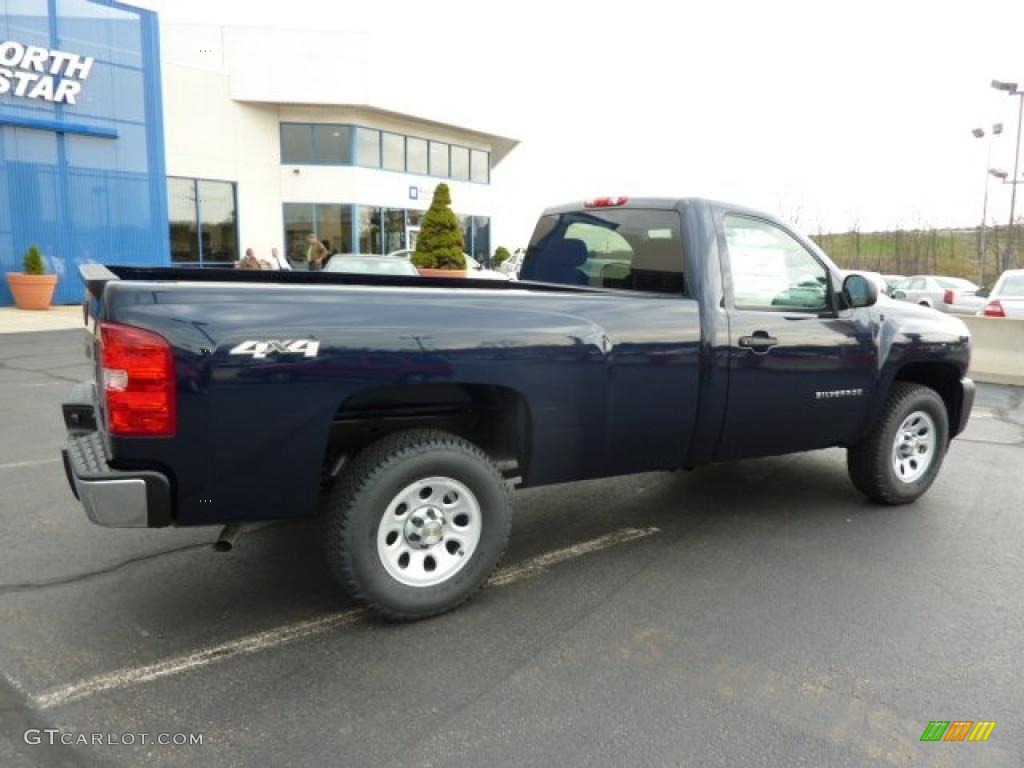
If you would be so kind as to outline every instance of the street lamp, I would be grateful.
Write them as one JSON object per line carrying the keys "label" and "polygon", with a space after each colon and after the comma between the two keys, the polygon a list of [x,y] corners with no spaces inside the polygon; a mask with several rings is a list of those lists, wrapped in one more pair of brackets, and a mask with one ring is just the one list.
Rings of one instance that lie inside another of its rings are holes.
{"label": "street lamp", "polygon": [[[1006,92],[1009,96],[1017,96],[1019,100],[1018,120],[1013,177],[1015,181],[1019,178],[1019,169],[1021,138],[1022,120],[1024,120],[1024,91],[1018,90],[1018,83],[992,80],[991,85],[994,89]],[[1007,267],[1013,251],[1015,205],[1017,184],[1015,182],[1012,187],[1007,250]]]}
{"label": "street lamp", "polygon": [[[987,144],[987,155],[986,166],[988,170],[985,177],[985,186],[983,200],[983,210],[980,234],[979,254],[978,258],[981,285],[985,284],[986,225],[987,219],[987,205],[989,186],[989,175],[993,171],[990,167],[992,146],[992,139],[1002,133],[1003,127],[1002,123],[993,123],[989,140]],[[972,135],[976,138],[984,138],[986,134],[983,128],[972,128]]]}

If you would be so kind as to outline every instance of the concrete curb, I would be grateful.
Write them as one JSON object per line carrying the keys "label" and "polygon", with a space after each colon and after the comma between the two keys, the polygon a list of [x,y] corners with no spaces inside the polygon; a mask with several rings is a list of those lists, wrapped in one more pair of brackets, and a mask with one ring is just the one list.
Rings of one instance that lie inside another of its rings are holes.
{"label": "concrete curb", "polygon": [[961,318],[967,325],[972,335],[972,349],[970,374],[976,381],[1012,385],[1024,385],[1024,320],[967,316]]}
{"label": "concrete curb", "polygon": [[34,311],[20,310],[14,307],[0,307],[0,334],[61,330],[80,328],[84,328],[82,305],[67,305],[65,306],[54,306],[47,310]]}

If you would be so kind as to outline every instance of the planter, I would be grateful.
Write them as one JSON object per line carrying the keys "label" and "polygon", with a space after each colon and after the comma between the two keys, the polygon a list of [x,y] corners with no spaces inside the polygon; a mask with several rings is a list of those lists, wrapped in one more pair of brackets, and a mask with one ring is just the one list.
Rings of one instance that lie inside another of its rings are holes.
{"label": "planter", "polygon": [[20,309],[31,310],[45,310],[50,307],[58,278],[57,274],[32,275],[23,273],[7,272],[6,277],[15,301],[16,306]]}
{"label": "planter", "polygon": [[430,277],[453,278],[466,278],[469,274],[467,269],[460,270],[436,269],[430,268],[417,268],[420,276]]}

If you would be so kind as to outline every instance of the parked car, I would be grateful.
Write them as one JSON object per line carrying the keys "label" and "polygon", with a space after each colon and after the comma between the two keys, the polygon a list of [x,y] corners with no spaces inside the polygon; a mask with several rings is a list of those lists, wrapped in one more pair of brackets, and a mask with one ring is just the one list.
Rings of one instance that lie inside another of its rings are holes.
{"label": "parked car", "polygon": [[1004,271],[988,296],[984,307],[978,314],[990,317],[1018,318],[1024,318],[1024,268]]}
{"label": "parked car", "polygon": [[[509,280],[509,275],[483,267],[483,265],[470,255],[463,253],[467,269],[473,278],[482,279]],[[415,251],[411,249],[401,249],[388,254],[388,256],[406,260],[410,260],[412,255]]]}
{"label": "parked car", "polygon": [[417,270],[408,260],[391,258],[386,256],[371,256],[344,254],[336,254],[330,258],[324,271],[337,273],[418,276]]}
{"label": "parked car", "polygon": [[[815,246],[776,218],[707,199],[604,199],[547,209],[537,225],[518,281],[455,281],[431,277],[360,278],[349,274],[81,266],[89,297],[86,306],[97,378],[78,386],[64,408],[69,441],[64,455],[67,478],[93,523],[121,527],[225,525],[219,541],[228,547],[240,524],[321,514],[328,563],[339,584],[387,618],[416,619],[451,609],[472,595],[492,575],[509,538],[512,486],[535,486],[841,446],[853,486],[875,503],[913,503],[934,483],[952,438],[962,432],[971,411],[975,387],[967,375],[971,338],[962,320],[896,301],[877,307],[874,283],[842,272]],[[589,260],[606,261],[610,252],[622,263],[590,278]]]}
{"label": "parked car", "polygon": [[882,275],[883,278],[886,284],[886,293],[891,296],[893,291],[898,284],[906,279],[906,277],[902,275]]}
{"label": "parked car", "polygon": [[907,278],[895,286],[892,293],[893,298],[933,308],[950,314],[973,315],[985,306],[985,299],[976,295],[980,287],[970,281],[962,278],[930,275],[920,275]]}

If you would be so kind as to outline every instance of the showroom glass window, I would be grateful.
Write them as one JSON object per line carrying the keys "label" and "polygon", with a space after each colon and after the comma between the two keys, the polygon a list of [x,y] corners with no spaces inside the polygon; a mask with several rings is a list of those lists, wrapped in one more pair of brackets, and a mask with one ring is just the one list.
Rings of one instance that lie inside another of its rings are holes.
{"label": "showroom glass window", "polygon": [[294,203],[285,203],[283,207],[285,236],[285,253],[288,259],[295,264],[302,264],[306,262],[307,249],[306,236],[315,232],[315,208],[314,204]]}
{"label": "showroom glass window", "polygon": [[381,166],[381,151],[380,144],[381,136],[380,131],[364,128],[357,128],[357,164],[361,166],[376,168]]}
{"label": "showroom glass window", "polygon": [[445,143],[431,141],[429,157],[430,161],[430,167],[429,172],[431,176],[443,178],[448,178],[449,174],[449,145]]}
{"label": "showroom glass window", "polygon": [[172,262],[204,266],[229,264],[239,259],[236,190],[234,182],[171,177],[168,181],[169,223]]}
{"label": "showroom glass window", "polygon": [[282,163],[310,163],[313,158],[313,126],[308,124],[281,124],[281,155]]}
{"label": "showroom glass window", "polygon": [[468,148],[454,145],[451,146],[450,161],[450,174],[452,179],[457,180],[468,181],[470,177],[470,152]]}
{"label": "showroom glass window", "polygon": [[401,135],[392,133],[383,133],[381,141],[382,157],[382,167],[387,170],[398,171],[405,171],[405,137]]}
{"label": "showroom glass window", "polygon": [[358,206],[359,254],[383,254],[382,225],[382,209],[368,206]]}
{"label": "showroom glass window", "polygon": [[196,187],[194,179],[168,178],[168,203],[171,258],[172,262],[186,264],[190,263],[199,264],[200,255],[198,228],[198,214],[196,202]]}
{"label": "showroom glass window", "polygon": [[315,162],[323,164],[337,164],[346,165],[352,163],[351,150],[351,127],[343,125],[315,125],[313,129],[315,153]]}
{"label": "showroom glass window", "polygon": [[413,137],[406,137],[406,166],[407,172],[418,174],[427,175],[429,170],[428,161],[428,144],[427,140]]}
{"label": "showroom glass window", "polygon": [[484,151],[476,150],[471,150],[470,180],[477,183],[489,183],[489,153]]}
{"label": "showroom glass window", "polygon": [[330,254],[339,253],[353,253],[352,206],[348,205],[316,205],[316,211],[315,232]]}

